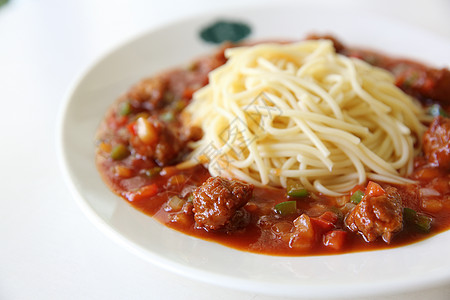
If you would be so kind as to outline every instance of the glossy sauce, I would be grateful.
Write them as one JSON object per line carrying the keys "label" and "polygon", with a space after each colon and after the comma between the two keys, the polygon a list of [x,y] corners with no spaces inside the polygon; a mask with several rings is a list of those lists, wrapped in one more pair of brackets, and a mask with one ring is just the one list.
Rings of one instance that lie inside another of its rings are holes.
{"label": "glossy sauce", "polygon": [[[225,62],[222,49],[216,54],[200,59],[187,69],[178,69],[160,75],[167,83],[163,96],[171,95],[165,100],[159,99],[152,107],[148,107],[148,101],[138,101],[130,96],[135,94],[130,92],[119,100],[108,112],[100,128],[98,136],[97,165],[105,181],[114,192],[128,201],[134,207],[171,228],[187,234],[242,250],[273,255],[320,255],[372,250],[396,247],[419,241],[450,228],[450,171],[430,166],[422,156],[417,157],[414,173],[410,177],[418,182],[418,185],[396,186],[402,199],[402,205],[433,219],[429,232],[422,232],[410,224],[404,223],[403,228],[388,244],[381,239],[368,243],[361,234],[350,231],[345,224],[345,216],[355,206],[350,203],[350,194],[336,198],[311,193],[306,197],[298,199],[288,198],[285,189],[265,188],[255,187],[252,199],[243,208],[249,220],[245,227],[234,230],[208,230],[196,226],[192,210],[192,191],[199,186],[210,176],[207,170],[201,165],[188,169],[180,170],[173,166],[187,153],[185,145],[181,143],[182,151],[168,164],[163,164],[137,152],[129,141],[133,134],[133,125],[137,117],[145,113],[156,117],[161,124],[182,132],[181,111],[189,102],[194,91],[207,83],[207,72]],[[303,213],[310,217],[314,235],[314,242],[305,246],[296,246],[293,242],[293,221]],[[295,214],[283,216],[274,210],[275,204],[294,199],[297,203],[297,210]],[[128,152],[118,159],[111,159],[114,147],[123,144]],[[329,245],[330,231],[342,237],[343,244],[336,245],[336,239]],[[130,112],[122,113],[120,109],[123,102],[130,104]],[[441,101],[443,107],[448,107],[446,101]],[[171,116],[169,121],[160,116]],[[378,63],[382,65],[379,61],[384,56],[378,56]],[[389,65],[393,65],[393,60],[389,59]],[[412,94],[418,94],[415,88]]]}

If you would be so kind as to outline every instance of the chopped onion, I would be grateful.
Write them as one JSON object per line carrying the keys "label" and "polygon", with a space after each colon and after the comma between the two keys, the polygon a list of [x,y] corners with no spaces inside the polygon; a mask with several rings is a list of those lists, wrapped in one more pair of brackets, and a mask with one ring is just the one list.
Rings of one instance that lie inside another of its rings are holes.
{"label": "chopped onion", "polygon": [[430,188],[421,188],[420,191],[421,195],[426,197],[427,196],[439,196],[440,194],[437,190]]}
{"label": "chopped onion", "polygon": [[180,211],[182,208],[185,202],[185,201],[176,196],[174,196],[170,198],[168,202],[169,207],[174,211]]}
{"label": "chopped onion", "polygon": [[143,117],[139,117],[136,122],[137,126],[137,134],[140,139],[146,144],[152,144],[156,142],[158,137],[156,132],[153,126],[148,120]]}

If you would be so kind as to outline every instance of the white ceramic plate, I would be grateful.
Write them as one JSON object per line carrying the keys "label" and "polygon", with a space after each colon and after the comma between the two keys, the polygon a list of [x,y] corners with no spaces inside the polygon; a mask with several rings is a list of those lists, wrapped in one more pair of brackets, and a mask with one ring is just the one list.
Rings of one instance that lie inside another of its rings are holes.
{"label": "white ceramic plate", "polygon": [[348,11],[337,4],[324,7],[312,4],[284,5],[252,7],[184,20],[146,33],[130,40],[103,57],[83,74],[69,92],[61,117],[59,139],[60,157],[64,173],[71,190],[83,210],[98,227],[109,236],[146,260],[175,272],[200,280],[229,287],[267,294],[326,298],[383,294],[421,288],[450,280],[450,261],[447,256],[450,245],[450,232],[443,233],[420,243],[396,249],[331,256],[309,257],[277,257],[260,255],[238,251],[212,242],[207,242],[169,229],[137,211],[111,192],[101,180],[94,163],[94,136],[97,127],[107,109],[115,99],[140,79],[170,67],[186,63],[198,56],[212,50],[212,46],[204,43],[198,36],[199,30],[219,18],[247,22],[252,28],[251,39],[280,38],[300,38],[313,31],[333,33],[347,44],[366,46],[397,55],[407,56],[439,65],[450,65],[448,53],[450,43],[422,30],[361,11]]}

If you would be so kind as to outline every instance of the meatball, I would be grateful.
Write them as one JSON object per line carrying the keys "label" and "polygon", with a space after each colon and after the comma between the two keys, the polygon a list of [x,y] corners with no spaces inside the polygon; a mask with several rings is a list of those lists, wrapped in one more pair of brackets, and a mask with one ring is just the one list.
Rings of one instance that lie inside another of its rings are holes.
{"label": "meatball", "polygon": [[215,230],[225,228],[232,222],[239,222],[234,215],[242,215],[241,213],[237,213],[239,209],[243,207],[248,202],[252,196],[253,190],[253,185],[235,180],[229,180],[219,177],[211,177],[193,192],[194,197],[193,202],[194,208],[193,208],[195,220],[198,226],[203,227],[209,230]]}
{"label": "meatball", "polygon": [[429,163],[437,167],[444,169],[450,169],[450,119],[438,116],[433,121],[426,132],[423,137],[423,147],[425,155]]}
{"label": "meatball", "polygon": [[401,198],[395,187],[387,187],[382,195],[374,195],[370,193],[366,194],[361,201],[348,215],[345,221],[346,224],[351,231],[361,233],[368,242],[372,242],[381,236],[384,241],[389,244],[394,234],[402,229],[403,219],[403,210],[401,202]]}

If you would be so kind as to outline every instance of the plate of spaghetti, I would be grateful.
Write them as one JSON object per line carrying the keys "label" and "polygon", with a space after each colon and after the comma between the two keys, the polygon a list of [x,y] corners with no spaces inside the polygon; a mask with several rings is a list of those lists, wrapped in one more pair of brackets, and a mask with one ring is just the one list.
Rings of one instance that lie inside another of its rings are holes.
{"label": "plate of spaghetti", "polygon": [[[128,41],[102,58],[82,75],[69,92],[60,125],[60,158],[69,185],[83,210],[102,231],[146,260],[178,273],[215,284],[268,294],[326,298],[390,293],[442,283],[450,278],[446,249],[450,244],[450,66],[446,50],[450,43],[431,34],[395,21],[362,12],[366,23],[354,28],[355,15],[341,11],[337,19],[336,9],[291,4],[288,8],[267,6],[183,20],[146,33]],[[303,18],[296,17],[300,9],[310,12]]]}

